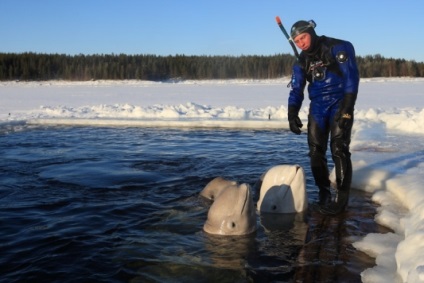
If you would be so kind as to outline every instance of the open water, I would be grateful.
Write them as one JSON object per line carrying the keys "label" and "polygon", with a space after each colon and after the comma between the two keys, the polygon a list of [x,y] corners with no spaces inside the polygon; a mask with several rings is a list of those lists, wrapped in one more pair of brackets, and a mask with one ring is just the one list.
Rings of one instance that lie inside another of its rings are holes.
{"label": "open water", "polygon": [[[310,172],[307,153],[306,135],[297,136],[285,131],[270,131],[227,129],[165,129],[139,128],[14,126],[0,131],[0,282],[276,282],[292,282],[297,278],[302,278],[305,266],[324,267],[344,266],[346,282],[359,282],[361,270],[373,265],[373,261],[348,246],[348,258],[333,257],[322,262],[319,257],[310,258],[305,247],[314,235],[312,230],[320,228],[322,219],[310,212],[304,215],[258,216],[258,231],[252,235],[240,237],[222,237],[207,235],[202,229],[210,204],[199,197],[199,193],[209,181],[218,176],[249,184],[254,188],[254,184],[269,167],[280,164],[300,164],[306,170],[309,196],[311,204],[317,197]],[[363,205],[369,213],[358,215],[352,214],[338,220],[349,232],[346,238],[360,236],[378,228],[372,221],[374,209],[366,195],[358,194],[362,207],[352,208],[364,211]],[[341,254],[336,246],[328,253]],[[259,192],[253,192],[255,200]]]}

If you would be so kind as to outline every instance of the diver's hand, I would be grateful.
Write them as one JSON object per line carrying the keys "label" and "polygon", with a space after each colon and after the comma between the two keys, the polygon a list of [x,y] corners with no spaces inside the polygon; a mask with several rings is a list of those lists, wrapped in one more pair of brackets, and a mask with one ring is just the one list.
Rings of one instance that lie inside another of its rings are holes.
{"label": "diver's hand", "polygon": [[301,132],[300,128],[304,127],[303,126],[303,125],[299,117],[298,118],[298,113],[299,111],[293,107],[289,107],[288,114],[288,118],[290,129],[292,132],[298,135],[302,133]]}
{"label": "diver's hand", "polygon": [[338,124],[339,128],[346,130],[352,128],[353,122],[353,111],[345,110],[343,111],[341,111],[338,120]]}

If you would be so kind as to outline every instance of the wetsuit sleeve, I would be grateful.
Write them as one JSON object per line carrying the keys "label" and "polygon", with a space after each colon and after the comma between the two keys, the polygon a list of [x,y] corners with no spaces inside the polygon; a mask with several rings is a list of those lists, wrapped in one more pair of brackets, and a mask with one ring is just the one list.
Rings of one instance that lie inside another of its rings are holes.
{"label": "wetsuit sleeve", "polygon": [[292,73],[291,84],[291,89],[289,94],[288,105],[289,108],[293,108],[299,111],[302,105],[302,103],[304,99],[304,91],[306,83],[306,78],[304,70],[303,70],[299,64],[295,64],[293,67]]}
{"label": "wetsuit sleeve", "polygon": [[343,74],[344,84],[344,94],[351,94],[356,96],[358,92],[359,82],[359,73],[356,61],[355,52],[353,45],[349,42],[345,41],[344,43],[334,48],[333,52],[336,59]]}
{"label": "wetsuit sleeve", "polygon": [[336,121],[338,121],[338,126],[342,129],[348,129],[352,128],[354,107],[356,102],[358,90],[359,82],[359,73],[356,62],[355,53],[353,46],[350,42],[345,41],[340,45],[340,49],[336,51],[334,55],[338,63],[343,74],[344,85],[343,94],[343,98],[340,104],[339,110],[335,118]]}

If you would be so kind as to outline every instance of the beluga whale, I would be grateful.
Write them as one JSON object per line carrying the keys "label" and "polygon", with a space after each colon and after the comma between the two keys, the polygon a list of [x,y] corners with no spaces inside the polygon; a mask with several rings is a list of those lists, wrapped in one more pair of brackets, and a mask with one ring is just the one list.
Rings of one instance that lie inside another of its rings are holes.
{"label": "beluga whale", "polygon": [[308,205],[308,200],[306,190],[306,181],[304,171],[302,167],[298,165],[278,165],[269,169],[261,176],[260,193],[259,199],[257,203],[257,208],[259,212],[270,213],[299,213],[305,211]]}
{"label": "beluga whale", "polygon": [[208,183],[205,187],[201,192],[200,195],[208,199],[213,201],[214,200],[221,194],[226,187],[231,186],[237,185],[237,182],[235,181],[228,180],[222,177],[216,177]]}
{"label": "beluga whale", "polygon": [[217,177],[208,184],[202,191],[200,195],[209,199],[213,200],[213,202],[209,209],[206,222],[203,227],[203,229],[206,233],[216,235],[227,235],[231,236],[242,235],[247,235],[255,232],[257,228],[256,211],[250,189],[250,187],[247,183],[239,184],[234,181],[226,180],[220,177]]}

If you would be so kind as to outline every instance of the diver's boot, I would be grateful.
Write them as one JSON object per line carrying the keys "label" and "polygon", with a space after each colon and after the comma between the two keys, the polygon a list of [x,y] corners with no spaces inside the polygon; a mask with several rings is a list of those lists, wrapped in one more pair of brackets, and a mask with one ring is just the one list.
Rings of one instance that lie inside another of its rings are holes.
{"label": "diver's boot", "polygon": [[321,213],[328,215],[336,215],[342,213],[345,209],[348,203],[349,197],[349,190],[338,190],[336,196],[335,200],[327,205],[320,208]]}
{"label": "diver's boot", "polygon": [[318,204],[321,208],[322,207],[329,205],[331,202],[331,192],[329,188],[327,187],[319,187],[319,197]]}

